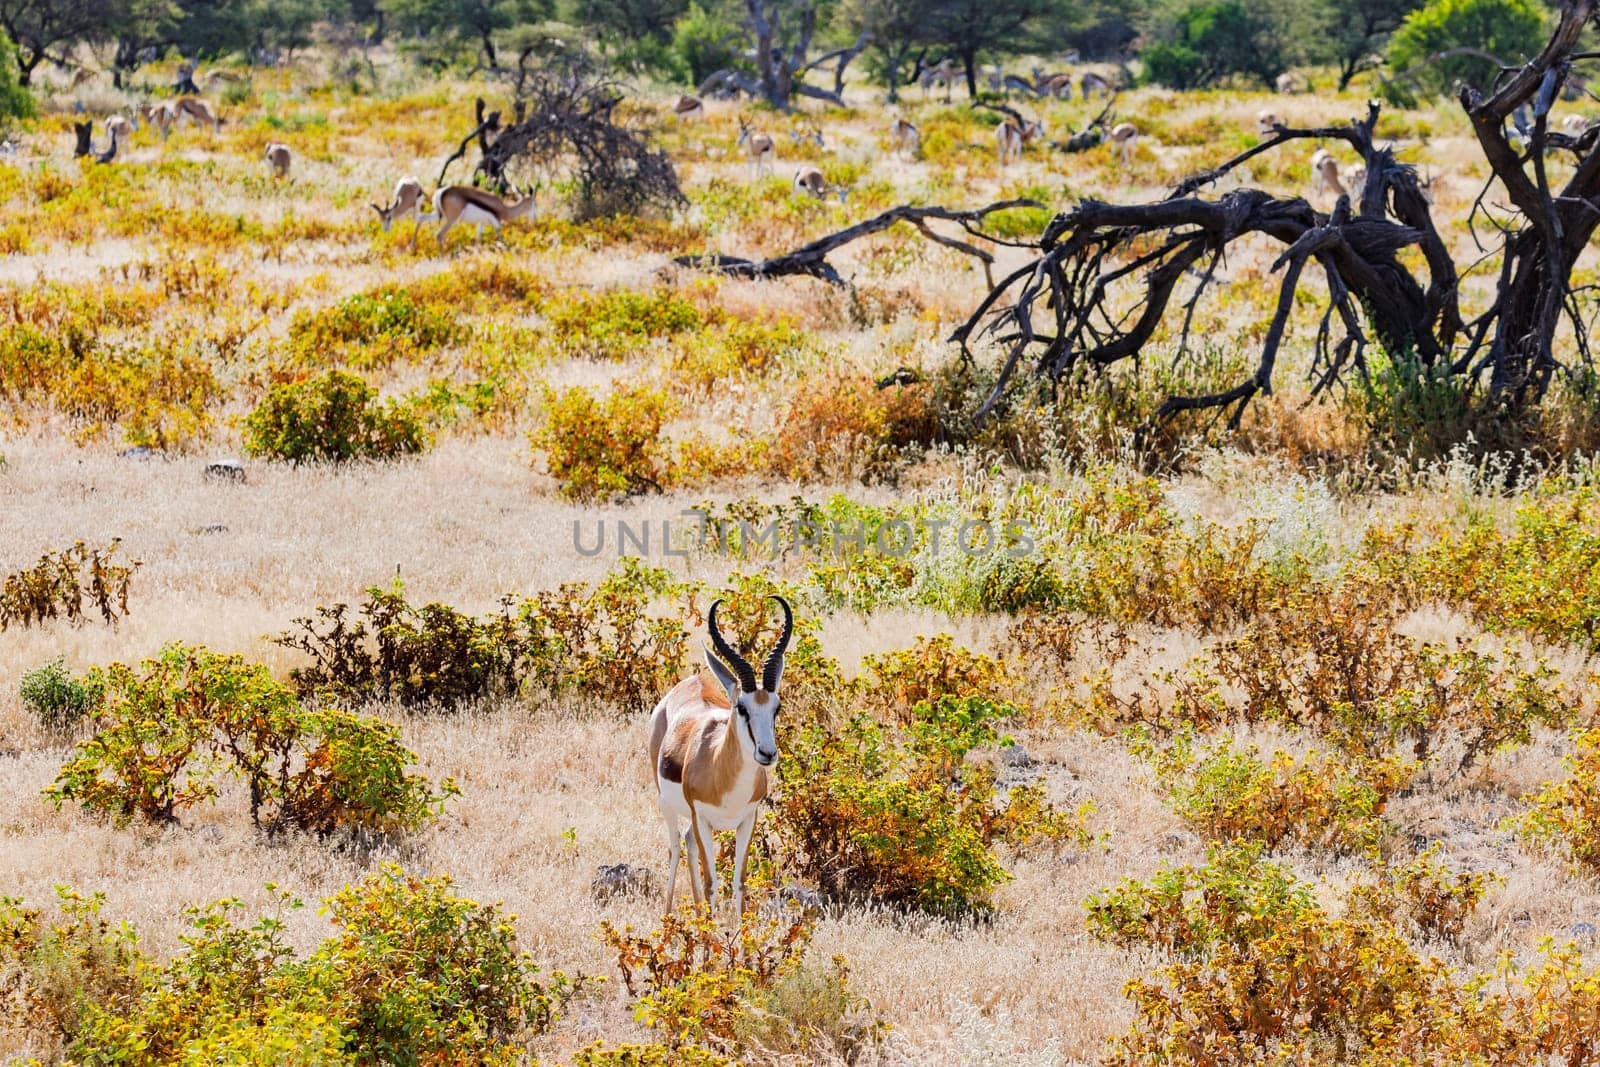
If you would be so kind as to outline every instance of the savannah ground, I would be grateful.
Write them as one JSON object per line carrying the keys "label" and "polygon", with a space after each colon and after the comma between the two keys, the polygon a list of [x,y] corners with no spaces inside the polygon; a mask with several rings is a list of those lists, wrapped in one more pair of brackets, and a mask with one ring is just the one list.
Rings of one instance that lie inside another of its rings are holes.
{"label": "savannah ground", "polygon": [[[1064,599],[1083,627],[1122,626],[1124,652],[1087,640],[1062,664],[1029,657],[1007,633],[1013,616],[955,597],[821,595],[815,556],[734,560],[710,552],[648,561],[717,589],[732,571],[759,572],[815,593],[802,607],[847,680],[866,659],[938,633],[1007,662],[1008,697],[1026,709],[1006,730],[1033,761],[1021,771],[1064,810],[1092,800],[1092,842],[1000,852],[1012,879],[992,891],[984,918],[943,918],[855,901],[825,909],[810,958],[848,957],[851,987],[890,1028],[866,1063],[1093,1063],[1135,1018],[1122,986],[1162,960],[1091,936],[1083,902],[1099,889],[1206,859],[1209,831],[1182,815],[1120,724],[1085,726],[1086,677],[1127,695],[1149,680],[1162,701],[1192,659],[1249,627],[1248,610],[1215,621],[1147,597],[1198,598],[1161,542],[1181,531],[1258,531],[1238,568],[1333,598],[1344,573],[1385,555],[1367,535],[1414,523],[1417,555],[1476,521],[1510,538],[1519,509],[1571,511],[1576,552],[1598,534],[1589,461],[1519,464],[1379,440],[1358,400],[1307,403],[1303,383],[1322,281],[1307,277],[1277,395],[1258,402],[1236,437],[1191,433],[1155,459],[1135,454],[1109,410],[1146,412],[1160,390],[1147,382],[1024,413],[986,435],[886,442],[878,416],[823,418],[860,379],[909,366],[934,379],[955,356],[944,340],[986,290],[972,262],[900,228],[835,255],[849,290],[802,278],[755,284],[671,267],[673,254],[772,255],[906,201],[965,208],[1025,195],[1058,209],[1081,195],[1139,202],[1251,143],[1262,107],[1299,126],[1344,121],[1364,111],[1363,95],[1125,92],[1114,109],[1143,131],[1130,168],[1102,148],[1074,156],[1034,146],[1008,170],[995,166],[992,118],[911,90],[903,109],[924,131],[920,159],[893,158],[878,90],[853,86],[850,110],[759,116],[779,145],[773,174],[757,175],[736,153],[737,105],[712,102],[705,122],[676,125],[665,89],[628,103],[676,163],[689,203],[666,217],[574,224],[548,186],[539,221],[510,223],[499,240],[458,230],[442,254],[407,222],[382,235],[369,205],[410,172],[431,188],[441,160],[470,127],[470,99],[500,86],[430,81],[387,59],[359,93],[315,55],[284,71],[255,71],[221,131],[140,132],[111,166],[73,161],[65,89],[0,169],[1,327],[86,335],[86,358],[26,378],[13,351],[0,449],[0,575],[82,540],[140,560],[124,620],[13,626],[0,635],[0,892],[48,907],[58,884],[105,894],[104,916],[133,925],[154,960],[181,950],[185,908],[228,896],[270,910],[269,883],[313,903],[387,862],[452,877],[465,897],[505,903],[522,944],[544,967],[614,979],[578,997],[528,1054],[556,1064],[591,1042],[650,1041],[595,930],[602,919],[648,932],[660,919],[660,896],[593,897],[596,866],[623,862],[663,872],[662,831],[644,758],[648,705],[611,707],[580,694],[507,696],[451,713],[363,707],[399,723],[422,773],[461,788],[431,826],[375,843],[255,832],[237,787],[168,826],[119,825],[41,797],[80,737],[43,728],[18,700],[22,675],[60,657],[72,671],[148,658],[173,641],[241,654],[285,678],[303,659],[270,640],[315,609],[402,579],[407,598],[484,614],[501,598],[599,579],[618,559],[575,550],[574,523],[659,527],[704,502],[850,499],[873,506],[1031,499],[1053,517],[1037,524],[1069,591],[1133,544],[1072,540],[1061,518],[1115,487],[1148,486],[1173,519],[1123,563],[1180,575],[1092,605],[1089,594]],[[1376,851],[1285,843],[1273,854],[1336,910],[1343,889],[1438,842],[1449,865],[1500,876],[1457,938],[1407,937],[1466,976],[1493,969],[1502,951],[1527,963],[1545,936],[1590,948],[1600,923],[1600,885],[1559,847],[1533,847],[1505,823],[1544,782],[1557,780],[1593,705],[1592,642],[1557,627],[1506,625],[1506,612],[1437,581],[1419,584],[1393,625],[1414,642],[1480,649],[1514,670],[1547,658],[1560,715],[1457,775],[1448,753],[1389,801]],[[392,397],[420,396],[434,443],[420,455],[393,461],[294,465],[251,457],[243,484],[203,477],[207,459],[240,453],[244,420],[269,386],[347,365]],[[607,396],[619,385],[660,391],[668,440],[700,449],[660,463],[664,492],[619,499],[566,500],[537,437],[567,389]],[[1448,105],[1387,111],[1380,129],[1428,176],[1448,240],[1467,248],[1466,211],[1484,176],[1463,120]],[[1267,247],[1226,262],[1226,282],[1196,316],[1203,369],[1180,381],[1224,381],[1253,359],[1276,288]],[[443,339],[329,339],[304,324],[350,297],[398,287],[452,321]],[[643,293],[694,321],[595,337],[616,291]],[[1300,755],[1327,745],[1292,723],[1232,721],[1215,734]],[[1309,145],[1263,158],[1250,180],[1279,191],[1307,189]],[[0,1020],[0,1058],[61,1057],[56,1035]],[[853,194],[822,203],[790,186],[795,167],[812,161]],[[328,919],[310,907],[286,913],[288,939],[304,951],[329,935]],[[1086,123],[1100,103],[1036,104],[1055,138]],[[770,327],[732,365],[714,362],[731,323]],[[840,1060],[826,1041],[804,1051],[741,1050],[749,1062]],[[274,139],[296,152],[291,180],[273,180],[260,153]],[[1582,410],[1551,417],[1546,441],[1581,439]],[[484,285],[499,264],[526,273],[523,298]],[[1004,229],[1031,238],[1047,213],[1022,211]],[[1169,379],[1170,331],[1144,373]],[[967,392],[937,418],[969,416],[982,394]],[[1494,282],[1488,267],[1466,280],[1469,303]],[[90,97],[102,112],[127,103],[104,89]],[[790,138],[816,123],[826,147]],[[997,277],[1025,254],[999,248]]]}

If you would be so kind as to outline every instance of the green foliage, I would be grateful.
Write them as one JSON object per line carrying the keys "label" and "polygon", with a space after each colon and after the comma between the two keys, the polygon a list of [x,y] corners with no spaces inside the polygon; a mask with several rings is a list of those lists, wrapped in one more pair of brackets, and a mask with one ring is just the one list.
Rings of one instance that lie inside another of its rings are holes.
{"label": "green foliage", "polygon": [[1242,0],[1193,0],[1175,12],[1171,24],[1157,30],[1158,39],[1143,50],[1143,80],[1175,89],[1205,88],[1230,75],[1243,75],[1268,84],[1284,69],[1271,24]]}
{"label": "green foliage", "polygon": [[739,27],[724,15],[718,4],[693,2],[672,27],[671,49],[686,70],[690,84],[698,85],[713,73],[734,64],[738,54],[733,43]]}
{"label": "green foliage", "polygon": [[98,707],[103,696],[96,679],[75,679],[66,669],[63,660],[58,659],[24,674],[19,694],[23,707],[35,716],[46,727],[56,730],[69,730],[77,726]]}
{"label": "green foliage", "polygon": [[1010,878],[993,850],[1002,843],[1020,847],[1034,841],[1090,843],[1086,823],[1092,804],[1068,815],[1051,808],[1037,785],[1017,786],[1004,798],[997,795],[993,763],[966,759],[973,748],[1007,744],[998,727],[1017,713],[1015,707],[985,698],[947,696],[915,706],[908,730],[897,732],[858,712],[835,731],[815,722],[804,725],[783,740],[781,774],[785,783],[772,824],[783,862],[836,897],[871,900],[949,915],[983,909],[988,891]]}
{"label": "green foliage", "polygon": [[46,552],[35,565],[7,576],[0,588],[0,632],[18,624],[25,628],[60,617],[78,624],[85,619],[85,606],[97,610],[108,625],[127,615],[132,575],[143,564],[138,560],[123,562],[119,559],[120,539],[114,538],[105,549],[90,549],[81,541],[57,553]]}
{"label": "green foliage", "polygon": [[69,799],[121,823],[133,818],[172,823],[183,809],[215,798],[223,773],[242,778],[248,788],[252,821],[269,832],[290,827],[325,834],[347,826],[382,832],[413,830],[433,819],[456,788],[447,780],[436,792],[426,778],[405,771],[416,757],[400,743],[398,728],[382,720],[333,711],[307,711],[262,666],[175,643],[136,670],[119,663],[91,674],[89,684],[105,693],[93,716],[94,734],[82,742],[45,793],[58,807]]}
{"label": "green foliage", "polygon": [[17,48],[4,33],[0,31],[0,119],[25,118],[33,116],[36,112],[36,107],[30,92],[18,82]]}
{"label": "green foliage", "polygon": [[408,362],[463,338],[465,333],[448,305],[421,301],[404,289],[384,288],[351,295],[327,307],[297,313],[289,327],[290,365],[321,369],[338,359],[362,370],[381,369],[398,362]]}
{"label": "green foliage", "polygon": [[642,386],[623,386],[601,401],[583,387],[572,387],[559,394],[546,390],[547,423],[529,436],[533,447],[544,452],[551,475],[558,480],[562,496],[580,500],[663,489],[669,481],[669,454],[660,433],[672,410],[669,398],[660,390]]}
{"label": "green foliage", "polygon": [[245,448],[250,454],[301,463],[311,461],[342,462],[359,459],[387,459],[421,452],[428,444],[427,433],[418,415],[396,401],[377,403],[377,391],[357,375],[332,369],[320,377],[273,387],[266,398],[245,418]]}
{"label": "green foliage", "polygon": [[1561,851],[1569,856],[1577,867],[1589,872],[1600,871],[1600,730],[1588,730],[1575,735],[1575,752],[1563,760],[1569,776],[1558,782],[1546,783],[1539,792],[1527,798],[1531,803],[1529,809],[1512,821],[1512,825],[1531,843]]}
{"label": "green foliage", "polygon": [[99,894],[86,897],[62,885],[56,889],[60,915],[50,922],[40,911],[13,897],[0,897],[0,1002],[7,1006],[8,1023],[38,1033],[54,1043],[70,1041],[78,1034],[85,1013],[92,1005],[124,998],[136,988],[142,959],[134,932],[125,926],[115,927],[99,915],[105,899]]}
{"label": "green foliage", "polygon": [[[1547,10],[1535,0],[1430,0],[1408,16],[1391,38],[1387,52],[1388,65],[1393,75],[1410,71],[1438,53],[1465,46],[1482,50],[1506,63],[1519,64],[1536,54],[1545,42]],[[1473,56],[1456,56],[1434,63],[1415,76],[1425,90],[1437,94],[1446,92],[1460,81],[1486,91],[1498,72],[1494,64]],[[1410,87],[1403,84],[1398,87],[1403,91]]]}
{"label": "green foliage", "polygon": [[1411,350],[1390,354],[1379,353],[1370,359],[1369,372],[1359,387],[1346,394],[1355,414],[1367,426],[1374,451],[1387,455],[1404,454],[1414,463],[1438,460],[1468,441],[1478,423],[1478,413],[1472,404],[1470,379],[1451,373],[1447,360],[1425,365]]}
{"label": "green foliage", "polygon": [[329,898],[327,912],[337,932],[302,959],[284,941],[282,919],[264,915],[248,927],[238,924],[239,901],[225,899],[189,912],[193,932],[184,938],[186,949],[163,968],[146,972],[136,993],[92,1006],[70,1050],[72,1061],[90,1067],[113,1064],[141,1067],[175,1064],[430,1064],[445,1067],[502,1067],[516,1062],[520,1045],[549,1028],[561,1003],[573,992],[574,985],[558,972],[540,980],[540,970],[516,944],[512,917],[457,895],[446,877],[421,878],[390,864]]}
{"label": "green foliage", "polygon": [[559,344],[575,355],[591,358],[617,360],[632,356],[655,340],[698,329],[705,325],[705,315],[692,303],[668,289],[643,292],[626,289],[616,289],[595,294],[569,293],[562,299],[549,301],[545,311],[549,327]]}

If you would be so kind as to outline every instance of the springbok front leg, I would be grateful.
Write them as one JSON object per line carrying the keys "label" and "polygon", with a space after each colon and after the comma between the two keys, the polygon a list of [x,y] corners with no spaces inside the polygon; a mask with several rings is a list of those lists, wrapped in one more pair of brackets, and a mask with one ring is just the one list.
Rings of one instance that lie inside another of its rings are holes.
{"label": "springbok front leg", "polygon": [[696,899],[698,903],[703,903],[708,911],[715,911],[715,866],[714,857],[709,850],[715,840],[709,827],[704,824],[700,817],[696,806],[691,805],[691,821],[695,851],[700,867],[698,882],[691,883],[697,888]]}
{"label": "springbok front leg", "polygon": [[737,827],[734,862],[734,876],[733,893],[735,921],[741,921],[744,913],[744,880],[748,849],[756,819],[756,809],[753,809]]}
{"label": "springbok front leg", "polygon": [[[675,887],[684,835],[680,827],[676,816],[666,813],[662,813],[668,840],[668,879],[665,898],[668,911],[672,912],[675,896]],[[693,878],[693,871],[691,866],[691,883]]]}

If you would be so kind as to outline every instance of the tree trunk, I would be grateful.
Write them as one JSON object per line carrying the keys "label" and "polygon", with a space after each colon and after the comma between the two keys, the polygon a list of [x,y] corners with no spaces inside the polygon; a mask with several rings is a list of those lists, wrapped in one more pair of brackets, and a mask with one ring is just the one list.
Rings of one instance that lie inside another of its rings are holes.
{"label": "tree trunk", "polygon": [[978,96],[977,83],[977,53],[975,48],[963,48],[960,53],[962,59],[965,65],[965,78],[969,94],[969,99],[976,100]]}
{"label": "tree trunk", "polygon": [[491,29],[483,27],[480,31],[481,40],[487,63],[491,70],[498,69],[498,58],[493,42]]}

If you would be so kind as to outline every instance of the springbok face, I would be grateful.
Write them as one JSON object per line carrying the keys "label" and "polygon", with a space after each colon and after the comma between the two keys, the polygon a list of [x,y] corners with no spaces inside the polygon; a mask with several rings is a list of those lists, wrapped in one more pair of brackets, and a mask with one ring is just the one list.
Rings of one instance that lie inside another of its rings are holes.
{"label": "springbok face", "polygon": [[706,660],[713,674],[726,690],[735,713],[733,727],[738,733],[740,742],[759,766],[770,766],[777,761],[776,719],[780,709],[779,692],[787,647],[793,634],[793,616],[789,604],[781,596],[771,596],[783,610],[784,627],[776,646],[764,663],[759,681],[753,668],[722,636],[717,623],[717,613],[720,601],[713,604],[708,617],[708,630],[713,648],[706,648]]}

